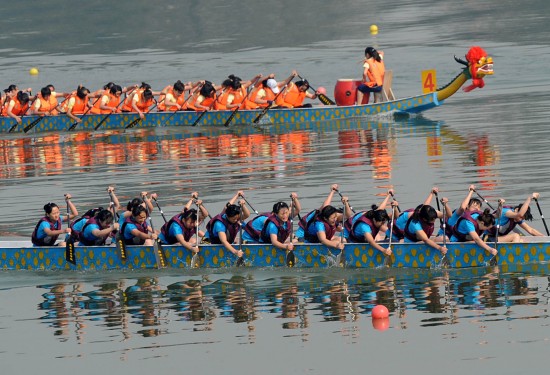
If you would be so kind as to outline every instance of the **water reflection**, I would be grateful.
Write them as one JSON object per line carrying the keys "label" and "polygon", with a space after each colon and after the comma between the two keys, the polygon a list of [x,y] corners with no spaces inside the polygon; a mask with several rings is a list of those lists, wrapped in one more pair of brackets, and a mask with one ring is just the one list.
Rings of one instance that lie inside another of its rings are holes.
{"label": "water reflection", "polygon": [[[498,267],[466,270],[392,274],[388,271],[357,272],[341,270],[335,275],[302,272],[289,276],[276,276],[264,279],[261,271],[253,274],[237,275],[225,279],[216,274],[192,276],[162,277],[142,277],[92,285],[80,283],[62,283],[38,286],[47,290],[37,308],[43,314],[41,318],[52,330],[53,335],[65,342],[74,336],[77,343],[86,343],[96,330],[113,331],[113,340],[131,340],[133,336],[152,337],[182,331],[204,332],[213,331],[227,323],[246,325],[246,343],[254,343],[254,334],[258,319],[280,319],[281,335],[286,336],[284,331],[295,330],[302,341],[307,341],[311,330],[319,323],[339,322],[343,323],[340,333],[352,338],[359,335],[362,329],[358,323],[360,319],[368,319],[374,306],[382,304],[390,310],[390,320],[373,322],[376,329],[408,329],[412,324],[424,327],[471,323],[472,316],[476,316],[475,321],[544,318],[544,310],[539,309],[539,315],[514,308],[519,305],[533,306],[546,305],[550,283],[547,278],[537,277],[536,273],[548,273],[548,264],[526,273],[499,269]],[[172,281],[164,285],[164,280]]]}

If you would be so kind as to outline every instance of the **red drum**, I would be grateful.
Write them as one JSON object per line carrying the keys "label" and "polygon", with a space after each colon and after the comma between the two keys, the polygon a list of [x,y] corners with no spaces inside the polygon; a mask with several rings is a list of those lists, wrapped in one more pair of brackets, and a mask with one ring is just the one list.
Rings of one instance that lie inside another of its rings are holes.
{"label": "red drum", "polygon": [[[355,105],[357,94],[357,88],[362,82],[361,80],[347,79],[338,79],[338,80],[335,86],[334,93],[335,101],[338,106],[346,106]],[[370,92],[363,96],[363,104],[368,104]]]}

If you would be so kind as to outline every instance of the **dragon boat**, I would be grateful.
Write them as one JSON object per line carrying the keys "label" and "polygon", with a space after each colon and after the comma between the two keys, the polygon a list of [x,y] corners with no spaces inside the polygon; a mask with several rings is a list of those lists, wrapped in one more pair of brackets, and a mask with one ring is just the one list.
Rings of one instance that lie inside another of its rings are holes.
{"label": "dragon boat", "polygon": [[239,110],[235,112],[228,110],[200,112],[188,111],[166,112],[148,112],[143,120],[136,113],[90,114],[83,114],[81,123],[77,124],[65,115],[40,117],[32,115],[24,116],[20,125],[11,117],[0,117],[0,133],[22,133],[37,134],[47,132],[80,131],[98,131],[137,128],[149,128],[171,126],[221,126],[251,124],[261,116],[260,124],[276,124],[287,126],[290,131],[295,124],[311,123],[364,117],[388,113],[416,114],[442,105],[445,100],[457,92],[471,78],[472,84],[463,88],[464,91],[470,91],[475,88],[482,88],[484,84],[483,77],[493,74],[493,61],[481,47],[471,47],[466,56],[466,61],[455,57],[456,61],[465,66],[459,74],[449,83],[433,92],[406,98],[393,99],[383,102],[358,105],[323,105],[306,108],[283,109],[273,108],[263,114],[261,110]]}
{"label": "dragon boat", "polygon": [[[473,243],[447,243],[448,253],[443,260],[441,253],[421,243],[409,244],[402,243],[392,244],[392,256],[386,260],[383,254],[367,244],[346,244],[343,254],[320,244],[297,244],[293,252],[294,258],[291,266],[298,268],[326,268],[342,266],[349,268],[367,268],[372,269],[384,267],[405,268],[459,268],[480,267],[494,264],[506,266],[529,264],[537,264],[550,261],[550,237],[525,237],[525,243],[498,243],[498,255],[494,257]],[[124,260],[115,246],[76,246],[72,262],[67,261],[64,247],[33,247],[29,241],[1,241],[0,246],[0,269],[7,270],[80,270],[148,269],[159,268],[159,261],[153,246],[127,246]],[[238,258],[220,245],[201,245],[199,255],[193,260],[191,253],[181,246],[170,246],[164,245],[161,250],[163,257],[163,267],[182,269],[198,267],[203,268],[220,268],[237,266]],[[242,244],[244,266],[259,267],[289,267],[287,254],[271,245],[263,244]]]}

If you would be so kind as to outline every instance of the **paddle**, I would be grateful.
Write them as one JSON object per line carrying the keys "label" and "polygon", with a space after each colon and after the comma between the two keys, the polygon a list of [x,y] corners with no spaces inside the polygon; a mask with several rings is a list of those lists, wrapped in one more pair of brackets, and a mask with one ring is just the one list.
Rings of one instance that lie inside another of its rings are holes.
{"label": "paddle", "polygon": [[[154,246],[153,244],[155,257],[158,269],[165,268],[166,268],[166,261],[162,247],[161,239],[157,237],[157,239],[154,239]],[[149,210],[146,206],[146,210],[151,227],[152,228],[154,234],[154,227],[152,218]]]}
{"label": "paddle", "polygon": [[[394,220],[394,211],[392,206],[392,214],[390,224],[390,231],[388,248],[386,249],[391,250],[392,240],[393,234]],[[391,255],[385,255],[384,262],[384,266],[389,267],[391,266]]]}
{"label": "paddle", "polygon": [[[197,202],[195,199],[195,204],[196,204],[197,208],[196,223],[195,221],[196,231],[195,235],[196,245],[198,249],[199,247],[199,218],[200,206],[201,205],[196,203]],[[191,265],[190,263],[191,268],[198,268],[200,264],[199,263],[198,252],[194,253],[191,259]]]}
{"label": "paddle", "polygon": [[254,212],[257,216],[259,212],[255,209],[252,206],[243,195],[239,195],[246,203]]}
{"label": "paddle", "polygon": [[[12,125],[8,131],[8,133],[10,133],[14,132],[14,131],[20,123],[19,123],[16,121],[14,125]],[[33,105],[34,101],[34,100],[31,102],[30,102],[29,106],[25,112],[20,117],[21,122],[22,124],[22,120],[25,115],[25,114],[30,108]]]}
{"label": "paddle", "polygon": [[[238,105],[232,113],[228,119],[224,124],[225,127],[228,127],[230,124],[235,115],[240,108],[240,105]],[[244,105],[249,95],[253,90],[248,90],[246,95],[243,99],[241,104]],[[258,78],[254,80],[252,84],[256,82],[261,77],[258,77]]]}
{"label": "paddle", "polygon": [[[192,126],[196,126],[200,121],[205,114],[211,110],[217,101],[217,97],[212,103],[206,110],[201,112],[201,113],[197,118],[192,124]],[[220,92],[220,96],[224,93],[225,89]]]}
{"label": "paddle", "polygon": [[[242,252],[242,248],[243,240],[242,236],[243,232],[243,207],[241,206],[239,221],[240,228],[239,241],[239,251]],[[237,261],[236,262],[236,266],[238,267],[243,266],[245,265],[244,260],[244,253],[243,256],[239,257]]]}
{"label": "paddle", "polygon": [[[309,84],[309,80],[308,82],[308,88],[310,88],[315,91],[316,94],[318,99],[325,105],[336,105],[336,103],[325,95],[326,94],[318,93],[316,89]],[[298,74],[299,79],[307,81],[304,78],[299,75]]]}
{"label": "paddle", "polygon": [[[26,133],[32,129],[34,127],[46,117],[45,115],[40,115],[40,117],[36,119],[23,128],[24,133]],[[56,108],[63,104],[68,98],[67,96],[58,106],[57,104]],[[36,98],[35,100],[37,100]]]}
{"label": "paddle", "polygon": [[24,127],[23,131],[26,133],[29,131],[39,123],[45,116],[40,116],[40,117],[36,119]]}
{"label": "paddle", "polygon": [[[101,96],[97,98],[92,105],[93,106],[88,107],[88,109],[83,113],[81,119],[80,117],[80,122],[82,122],[83,119],[97,102],[101,99]],[[68,129],[68,131],[71,131],[75,129],[79,122],[79,121],[75,121]]]}
{"label": "paddle", "polygon": [[548,236],[550,236],[550,233],[546,222],[540,206],[538,200],[539,199],[534,198],[535,202],[544,225],[547,235]]}
{"label": "paddle", "polygon": [[478,193],[478,191],[474,189],[474,191],[478,196],[479,198],[485,202],[490,209],[494,210],[494,209],[488,201]]}
{"label": "paddle", "polygon": [[[124,239],[123,231],[125,228],[124,222],[118,231],[115,235],[115,240],[116,248],[122,261],[126,261],[127,257],[126,245]],[[110,205],[112,208],[115,220],[119,221],[119,216],[116,210],[113,197],[111,192],[109,190],[110,201]]]}
{"label": "paddle", "polygon": [[493,266],[497,264],[498,247],[498,239],[500,227],[500,217],[502,213],[502,206],[503,204],[501,199],[499,199],[498,202],[497,212],[496,219],[497,221],[496,226],[496,230],[494,244],[495,249],[497,252],[489,261],[489,265]]}
{"label": "paddle", "polygon": [[[75,251],[74,246],[75,239],[73,236],[72,230],[66,243],[65,253],[65,257],[66,261],[76,265]],[[69,204],[67,199],[67,222],[69,226],[70,224],[70,209]]]}
{"label": "paddle", "polygon": [[[126,124],[125,129],[133,128],[135,126],[140,122],[143,120],[143,118],[139,117],[138,118],[134,120],[127,125]],[[145,119],[145,115],[149,114],[151,110],[153,110],[157,105],[158,104],[156,100],[154,100],[154,105],[147,110],[144,115],[144,117]]]}
{"label": "paddle", "polygon": [[[343,198],[343,196],[338,189],[335,189],[335,191],[339,194],[340,198]],[[349,206],[351,210],[354,214],[356,213],[352,206],[351,205]],[[348,203],[349,205],[349,202]],[[344,208],[345,210],[345,207]]]}
{"label": "paddle", "polygon": [[[344,207],[342,215],[342,229],[340,235],[340,244],[344,244],[344,231],[346,219],[346,206],[345,208],[346,203],[344,201]],[[340,253],[337,257],[337,260],[340,266],[343,267],[345,266],[345,252],[344,254],[345,248],[345,244]],[[349,201],[348,204],[349,206]]]}
{"label": "paddle", "polygon": [[[260,120],[268,111],[268,110],[272,107],[268,104],[260,113],[252,122],[257,124]],[[273,102],[276,102],[277,98],[286,90],[288,83],[284,86],[275,97],[274,96]],[[290,81],[295,77],[291,77],[293,78],[289,81],[290,84]]]}
{"label": "paddle", "polygon": [[[290,243],[292,243],[293,235],[293,228],[294,206],[294,200],[291,194],[290,199],[291,197],[290,214],[290,234],[289,232]],[[292,268],[294,266],[295,262],[295,255],[293,250],[290,250],[286,252],[285,263],[287,267]]]}
{"label": "paddle", "polygon": [[[442,222],[443,236],[443,247],[446,247],[447,236],[446,231],[446,205],[443,201],[443,198],[441,202],[443,206],[443,212],[442,210],[443,216]],[[444,266],[448,266],[449,261],[445,254],[443,254],[443,256],[440,261],[439,266],[440,267]],[[439,200],[438,202],[438,211],[439,209]],[[437,193],[436,196],[437,198]]]}
{"label": "paddle", "polygon": [[[203,86],[202,85],[195,87],[196,88],[190,90],[188,98],[182,103],[181,107],[183,107],[189,100],[192,96],[195,91],[201,87]],[[169,122],[172,117],[178,112],[185,111],[184,109],[179,109],[177,110],[172,112],[172,113],[167,119],[164,124],[165,127]]]}
{"label": "paddle", "polygon": [[[123,101],[122,98],[119,102],[119,103],[115,108],[117,109],[114,111],[112,111],[105,116],[104,117],[94,128],[94,131],[97,131],[102,124],[114,113],[116,112],[124,102],[125,98]],[[125,97],[126,99],[126,96]]]}
{"label": "paddle", "polygon": [[167,223],[167,220],[164,214],[162,209],[159,204],[156,198],[155,197],[151,198],[153,199],[165,223]]}

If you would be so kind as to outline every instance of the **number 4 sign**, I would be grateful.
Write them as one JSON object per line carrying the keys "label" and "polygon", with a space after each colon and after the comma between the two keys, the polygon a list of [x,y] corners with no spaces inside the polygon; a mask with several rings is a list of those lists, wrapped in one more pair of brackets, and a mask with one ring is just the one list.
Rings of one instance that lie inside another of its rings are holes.
{"label": "number 4 sign", "polygon": [[436,71],[435,69],[431,69],[433,70],[428,70],[422,71],[421,75],[422,85],[422,91],[424,94],[436,91],[437,84]]}

